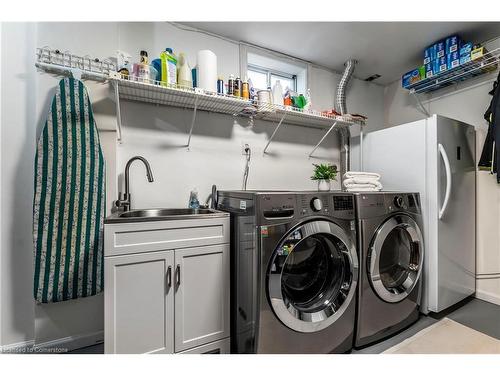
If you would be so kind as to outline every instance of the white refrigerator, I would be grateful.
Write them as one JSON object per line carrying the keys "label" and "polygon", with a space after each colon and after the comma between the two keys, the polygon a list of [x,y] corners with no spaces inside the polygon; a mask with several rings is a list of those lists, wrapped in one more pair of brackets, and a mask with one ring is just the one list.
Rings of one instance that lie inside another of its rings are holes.
{"label": "white refrigerator", "polygon": [[422,304],[421,312],[440,312],[469,296],[475,293],[475,217],[476,213],[475,192],[476,187],[475,138],[475,128],[471,125],[437,115],[425,119],[369,133],[363,137],[363,170],[381,173],[384,190],[415,191],[420,192],[424,227],[424,240],[425,244]]}

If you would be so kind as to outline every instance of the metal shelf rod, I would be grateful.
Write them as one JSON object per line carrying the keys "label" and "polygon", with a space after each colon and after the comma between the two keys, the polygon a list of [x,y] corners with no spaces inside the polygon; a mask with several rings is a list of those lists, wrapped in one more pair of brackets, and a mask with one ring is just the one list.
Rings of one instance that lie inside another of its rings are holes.
{"label": "metal shelf rod", "polygon": [[282,124],[284,119],[285,119],[286,115],[287,114],[283,114],[280,121],[279,122],[272,134],[267,143],[265,147],[264,146],[263,154],[266,154],[267,149],[270,144],[272,141],[275,135]]}
{"label": "metal shelf rod", "polygon": [[115,99],[117,123],[116,131],[117,133],[117,141],[122,144],[122,126],[121,115],[120,102],[119,95],[118,82],[113,82],[113,83]]}
{"label": "metal shelf rod", "polygon": [[193,114],[188,138],[187,145],[188,150],[189,150],[190,144],[191,139],[194,126],[196,119],[197,110],[198,102],[198,97],[196,97],[194,105]]}
{"label": "metal shelf rod", "polygon": [[337,122],[334,122],[333,124],[324,135],[316,145],[310,153],[309,156],[310,158],[313,154],[325,139],[328,135],[333,129],[337,124]]}

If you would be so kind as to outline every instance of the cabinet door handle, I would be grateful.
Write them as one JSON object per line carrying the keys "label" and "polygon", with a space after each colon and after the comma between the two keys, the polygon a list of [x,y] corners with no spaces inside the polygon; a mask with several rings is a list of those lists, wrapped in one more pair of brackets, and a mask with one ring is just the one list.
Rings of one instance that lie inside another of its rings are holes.
{"label": "cabinet door handle", "polygon": [[176,267],[176,282],[177,286],[179,286],[181,282],[180,273],[181,273],[180,268],[180,267],[179,263]]}
{"label": "cabinet door handle", "polygon": [[172,284],[172,267],[170,266],[168,266],[167,271],[167,276],[166,274],[167,280],[167,284],[168,288],[170,288]]}

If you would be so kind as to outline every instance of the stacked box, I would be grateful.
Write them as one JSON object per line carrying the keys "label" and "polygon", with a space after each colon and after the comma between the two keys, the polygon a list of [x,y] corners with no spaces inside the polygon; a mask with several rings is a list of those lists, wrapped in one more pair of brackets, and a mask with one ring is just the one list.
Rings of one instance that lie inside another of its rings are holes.
{"label": "stacked box", "polygon": [[446,45],[444,40],[442,41],[440,41],[435,44],[436,54],[436,59],[438,59],[446,56]]}
{"label": "stacked box", "polygon": [[457,35],[453,35],[448,37],[447,37],[445,41],[445,47],[446,53],[447,55],[452,54],[455,52],[459,53],[462,43],[462,42],[459,36]]}
{"label": "stacked box", "polygon": [[425,78],[432,78],[434,76],[433,67],[433,62],[428,62],[430,63],[425,64]]}
{"label": "stacked box", "polygon": [[431,63],[432,61],[436,59],[436,45],[434,44],[425,49],[424,54],[424,65]]}
{"label": "stacked box", "polygon": [[460,57],[468,55],[470,58],[470,54],[471,54],[473,48],[473,44],[469,42],[462,45],[460,49]]}
{"label": "stacked box", "polygon": [[437,75],[446,71],[447,71],[447,60],[446,56],[442,56],[444,57],[437,58],[433,63],[433,75]]}
{"label": "stacked box", "polygon": [[458,51],[457,51],[447,54],[447,59],[446,57],[447,63],[447,70],[451,70],[458,67],[460,64],[460,56]]}
{"label": "stacked box", "polygon": [[410,71],[406,73],[402,76],[402,87],[405,88],[409,87],[409,86],[414,84],[425,78],[425,66],[421,66],[417,68]]}

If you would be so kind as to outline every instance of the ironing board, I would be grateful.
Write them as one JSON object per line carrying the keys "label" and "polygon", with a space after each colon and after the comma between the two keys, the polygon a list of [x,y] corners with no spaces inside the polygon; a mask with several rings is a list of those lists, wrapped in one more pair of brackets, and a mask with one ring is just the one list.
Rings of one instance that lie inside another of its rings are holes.
{"label": "ironing board", "polygon": [[37,145],[35,160],[35,189],[33,211],[34,255],[34,298],[39,303],[56,302],[99,294],[103,289],[103,221],[105,209],[105,164],[97,130],[87,90],[82,82],[73,78],[64,78],[59,82],[43,129]]}

